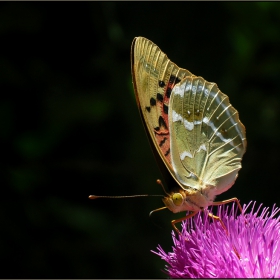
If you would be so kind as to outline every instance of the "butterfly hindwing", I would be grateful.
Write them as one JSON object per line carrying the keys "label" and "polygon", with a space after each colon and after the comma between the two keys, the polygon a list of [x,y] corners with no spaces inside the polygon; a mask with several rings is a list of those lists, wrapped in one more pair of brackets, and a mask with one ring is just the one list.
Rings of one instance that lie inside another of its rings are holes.
{"label": "butterfly hindwing", "polygon": [[246,148],[245,128],[239,120],[238,113],[229,102],[229,97],[220,91],[215,83],[209,83],[202,78],[192,76],[184,79],[173,88],[170,104],[169,127],[170,125],[172,163],[178,179],[183,186],[189,186],[196,189],[202,184],[216,186],[218,194],[227,190],[234,183],[238,171],[241,167],[241,160]]}

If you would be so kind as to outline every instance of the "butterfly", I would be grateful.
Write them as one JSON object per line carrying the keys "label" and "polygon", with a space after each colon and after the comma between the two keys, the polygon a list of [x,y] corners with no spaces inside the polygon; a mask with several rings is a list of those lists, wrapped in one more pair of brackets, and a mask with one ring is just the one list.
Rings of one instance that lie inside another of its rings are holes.
{"label": "butterfly", "polygon": [[246,149],[247,144],[244,126],[239,119],[238,111],[229,103],[229,97],[222,93],[215,83],[207,82],[204,78],[194,75],[189,71],[179,67],[168,58],[166,54],[162,52],[158,46],[144,37],[137,37],[133,40],[131,52],[131,65],[134,89],[137,103],[148,138],[157,161],[165,180],[170,190],[163,199],[165,206],[174,213],[185,211],[189,211],[189,215],[181,219],[171,221],[173,226],[178,231],[174,224],[192,216],[211,205],[218,205],[236,201],[242,212],[242,210],[237,198],[230,199],[219,202],[214,201],[216,196],[228,190],[234,183],[241,168],[241,161]]}

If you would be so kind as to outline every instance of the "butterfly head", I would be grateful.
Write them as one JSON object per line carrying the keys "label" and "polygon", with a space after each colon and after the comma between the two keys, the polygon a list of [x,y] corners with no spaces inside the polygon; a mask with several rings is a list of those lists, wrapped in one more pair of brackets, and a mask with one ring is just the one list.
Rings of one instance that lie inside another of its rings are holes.
{"label": "butterfly head", "polygon": [[195,203],[191,197],[196,196],[197,192],[196,190],[189,190],[191,189],[185,190],[179,189],[178,191],[174,192],[172,192],[167,196],[163,198],[163,201],[167,208],[174,213],[176,213],[184,211],[193,211],[197,212],[203,209],[205,207],[201,207]]}

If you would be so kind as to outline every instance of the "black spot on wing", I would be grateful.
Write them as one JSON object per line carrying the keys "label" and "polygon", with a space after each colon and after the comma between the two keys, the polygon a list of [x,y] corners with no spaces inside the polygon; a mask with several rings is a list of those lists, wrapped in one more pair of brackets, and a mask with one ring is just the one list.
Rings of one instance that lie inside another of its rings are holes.
{"label": "black spot on wing", "polygon": [[166,95],[169,99],[172,91],[172,87],[168,86],[166,90]]}
{"label": "black spot on wing", "polygon": [[177,77],[173,75],[171,75],[169,81],[170,84],[176,84],[182,80]]}
{"label": "black spot on wing", "polygon": [[150,113],[151,108],[147,106],[144,108]]}
{"label": "black spot on wing", "polygon": [[159,87],[163,88],[165,85],[164,81],[159,81]]}
{"label": "black spot on wing", "polygon": [[175,84],[179,83],[182,80],[177,77],[173,75],[170,76],[170,77],[166,91],[166,95],[169,99],[173,88]]}
{"label": "black spot on wing", "polygon": [[164,156],[168,156],[169,152],[170,154],[170,149],[168,149],[164,155]]}
{"label": "black spot on wing", "polygon": [[159,122],[159,126],[162,127],[162,126],[166,129],[167,129],[167,125],[166,125],[165,121],[162,116],[160,116],[158,122]]}
{"label": "black spot on wing", "polygon": [[161,102],[163,101],[163,95],[159,93],[157,93],[157,100]]}
{"label": "black spot on wing", "polygon": [[159,145],[160,147],[166,142],[167,138],[165,136],[164,139],[160,141]]}
{"label": "black spot on wing", "polygon": [[163,110],[165,114],[168,114],[168,106],[165,104],[163,104]]}
{"label": "black spot on wing", "polygon": [[182,79],[180,79],[177,77],[176,76],[175,84],[179,83],[181,80]]}
{"label": "black spot on wing", "polygon": [[156,105],[156,101],[155,98],[152,97],[150,100],[150,104],[151,106],[155,106]]}

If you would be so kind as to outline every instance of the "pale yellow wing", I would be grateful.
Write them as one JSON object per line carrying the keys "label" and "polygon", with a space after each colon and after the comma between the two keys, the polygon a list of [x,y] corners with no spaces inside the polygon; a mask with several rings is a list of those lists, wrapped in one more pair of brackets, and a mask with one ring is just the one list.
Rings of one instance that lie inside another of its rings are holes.
{"label": "pale yellow wing", "polygon": [[192,76],[184,78],[181,82],[174,87],[171,95],[170,102],[169,119],[171,146],[171,161],[178,181],[186,188],[189,186],[198,190],[201,186],[209,185],[216,186],[216,194],[220,194],[232,186],[237,176],[238,171],[241,167],[241,161],[246,149],[246,143],[245,128],[239,119],[238,113],[229,102],[228,97],[220,91],[215,83],[210,83],[199,77]]}

